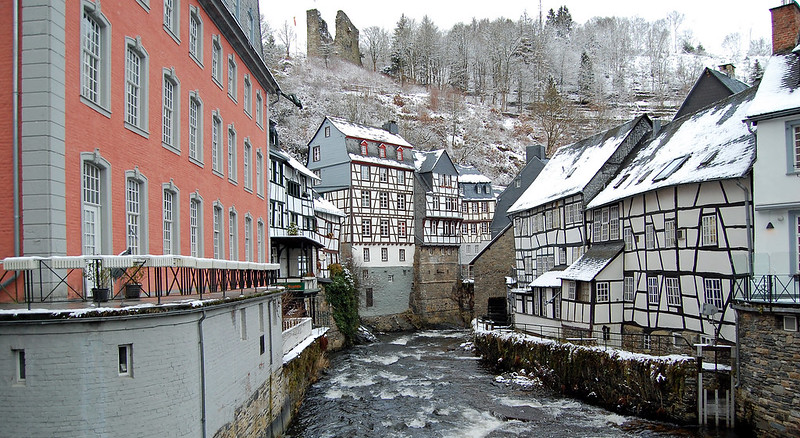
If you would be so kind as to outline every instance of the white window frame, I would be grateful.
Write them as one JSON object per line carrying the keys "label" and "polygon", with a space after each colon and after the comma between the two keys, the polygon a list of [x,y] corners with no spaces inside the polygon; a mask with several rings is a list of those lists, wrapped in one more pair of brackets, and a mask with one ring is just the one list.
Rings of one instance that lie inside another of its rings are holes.
{"label": "white window frame", "polygon": [[163,12],[163,28],[176,42],[180,44],[180,0],[164,0],[163,3],[164,7]]}
{"label": "white window frame", "polygon": [[[368,248],[363,248],[362,255],[363,261],[366,262],[370,262],[370,249]],[[366,275],[364,275],[364,278],[366,278]]]}
{"label": "white window frame", "polygon": [[118,376],[125,377],[133,377],[133,348],[132,344],[123,344],[118,346],[118,366],[117,368]]}
{"label": "white window frame", "polygon": [[665,219],[664,225],[665,247],[669,248],[673,248],[677,245],[676,232],[676,223],[675,219]]}
{"label": "white window frame", "polygon": [[82,253],[87,255],[106,254],[111,252],[112,232],[112,205],[110,173],[111,164],[100,155],[99,151],[81,153],[82,214],[81,243]]}
{"label": "white window frame", "polygon": [[658,305],[660,298],[660,293],[658,277],[656,276],[648,276],[647,279],[648,305]]}
{"label": "white window frame", "polygon": [[680,287],[680,283],[678,277],[664,277],[664,285],[667,297],[667,304],[671,306],[680,306],[682,302],[681,298]]}
{"label": "white window frame", "polygon": [[370,181],[371,175],[370,166],[366,165],[361,165],[360,170],[360,179],[363,181]]}
{"label": "white window frame", "polygon": [[237,261],[239,260],[238,247],[238,216],[236,211],[232,206],[228,212],[228,239],[229,249],[228,260]]}
{"label": "white window frame", "polygon": [[724,308],[724,301],[722,287],[722,279],[716,278],[706,278],[704,281],[704,302],[715,305],[721,312]]}
{"label": "white window frame", "polygon": [[624,276],[623,281],[623,301],[629,302],[633,302],[635,299],[635,278],[632,276]]}
{"label": "white window frame", "polygon": [[577,282],[573,280],[568,280],[570,281],[565,281],[567,289],[567,299],[572,300],[576,300],[577,294]]}
{"label": "white window frame", "polygon": [[379,207],[382,209],[388,209],[389,207],[389,193],[384,191],[380,191],[382,192],[379,192]]}
{"label": "white window frame", "polygon": [[174,68],[170,69],[163,69],[162,88],[162,146],[180,155],[180,118],[181,114],[180,105],[180,82],[175,74]]}
{"label": "white window frame", "polygon": [[[100,4],[87,0],[82,0],[81,15],[81,101],[102,114],[110,118],[110,93],[111,71],[110,65],[111,55],[111,24],[100,9]],[[87,39],[89,25],[96,29],[96,38]]]}
{"label": "white window frame", "polygon": [[381,219],[380,222],[380,236],[383,237],[389,237],[390,222],[389,219]]}
{"label": "white window frame", "polygon": [[236,132],[234,124],[229,124],[227,128],[228,137],[227,148],[227,159],[228,181],[235,185],[237,184],[237,155]]}
{"label": "white window frame", "polygon": [[249,75],[245,73],[243,80],[244,85],[243,88],[243,105],[245,114],[252,119],[252,86]]}
{"label": "white window frame", "polygon": [[260,148],[256,150],[255,170],[256,188],[256,194],[263,199],[264,197],[264,182],[263,171],[264,165],[263,154]]}
{"label": "white window frame", "polygon": [[625,247],[623,248],[627,251],[631,251],[635,250],[635,241],[633,232],[631,227],[623,227],[623,238]]}
{"label": "white window frame", "polygon": [[192,59],[201,67],[203,67],[203,46],[204,39],[203,26],[203,22],[197,6],[189,4],[189,53]]}
{"label": "white window frame", "polygon": [[237,98],[237,79],[238,81],[237,64],[235,58],[233,54],[229,54],[227,60],[227,91],[228,95],[233,101],[238,103]]}
{"label": "white window frame", "polygon": [[222,204],[217,201],[213,204],[212,221],[212,231],[213,255],[214,259],[222,259],[224,252],[224,220],[223,216],[224,210]]}
{"label": "white window frame", "polygon": [[221,88],[223,88],[222,81],[223,55],[223,51],[219,35],[212,35],[212,48],[211,71],[213,81]]}
{"label": "white window frame", "polygon": [[371,220],[372,219],[362,219],[362,237],[372,237]]}
{"label": "white window frame", "polygon": [[162,228],[163,244],[163,254],[180,254],[180,191],[171,180],[170,182],[162,185],[162,218],[163,224]]}
{"label": "white window frame", "polygon": [[263,118],[264,108],[263,99],[261,94],[261,90],[257,90],[256,93],[256,122],[259,127],[263,127]]}
{"label": "white window frame", "polygon": [[129,129],[145,137],[149,137],[148,128],[148,98],[149,56],[141,43],[141,37],[135,38],[125,37],[125,101],[124,105],[125,111],[124,125]]}
{"label": "white window frame", "polygon": [[388,262],[388,248],[384,247],[382,247],[381,250],[381,261],[384,262]]}
{"label": "white window frame", "polygon": [[596,282],[595,286],[596,296],[596,303],[606,303],[610,301],[610,286],[609,282]]}
{"label": "white window frame", "polygon": [[251,214],[247,213],[244,220],[244,239],[245,261],[249,262],[253,261],[252,240],[253,227],[252,226],[252,219]]}
{"label": "white window frame", "polygon": [[246,137],[243,143],[243,166],[244,182],[243,180],[244,189],[249,192],[252,192],[252,146],[250,143],[249,137]]}
{"label": "white window frame", "polygon": [[197,257],[203,257],[204,253],[203,248],[203,201],[201,196],[197,192],[190,194],[190,206],[189,210],[190,214],[190,220],[189,224],[190,230],[190,256]]}
{"label": "white window frame", "polygon": [[188,120],[189,157],[190,161],[202,167],[204,154],[203,147],[203,134],[204,130],[203,117],[203,103],[196,90],[189,91]]}
{"label": "white window frame", "polygon": [[718,239],[717,218],[716,213],[712,214],[704,214],[701,219],[702,223],[701,225],[702,241],[703,246],[718,246]]}
{"label": "white window frame", "polygon": [[400,248],[398,252],[398,260],[402,262],[405,262],[406,258],[405,249]]}
{"label": "white window frame", "polygon": [[147,204],[148,199],[147,180],[137,169],[125,172],[125,198],[126,225],[125,232],[127,249],[130,248],[132,254],[148,254],[148,237],[147,235],[148,225],[147,215],[149,210]]}
{"label": "white window frame", "polygon": [[645,223],[645,249],[655,249],[656,245],[656,241],[655,228],[653,223]]}
{"label": "white window frame", "polygon": [[27,380],[27,364],[25,350],[23,349],[12,349],[12,353],[14,357],[14,384],[21,386],[25,385]]}
{"label": "white window frame", "polygon": [[320,161],[320,146],[313,146],[312,149],[312,160],[313,162],[317,162]]}
{"label": "white window frame", "polygon": [[265,258],[264,245],[264,236],[265,238],[264,231],[265,231],[264,222],[262,218],[257,219],[257,242],[256,240],[257,248],[257,263],[264,263],[265,261],[264,256]]}
{"label": "white window frame", "polygon": [[371,204],[371,198],[370,191],[368,190],[362,190],[361,195],[361,204],[360,204],[362,208],[369,208]]}
{"label": "white window frame", "polygon": [[220,176],[224,176],[223,170],[223,153],[222,149],[223,145],[223,134],[224,126],[223,121],[218,110],[213,110],[211,120],[212,120],[211,133],[211,150],[212,172]]}

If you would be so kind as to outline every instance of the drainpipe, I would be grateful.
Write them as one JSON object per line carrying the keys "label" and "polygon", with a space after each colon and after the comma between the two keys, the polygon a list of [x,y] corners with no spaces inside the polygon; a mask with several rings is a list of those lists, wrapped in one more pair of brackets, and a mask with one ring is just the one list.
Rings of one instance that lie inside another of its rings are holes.
{"label": "drainpipe", "polygon": [[12,133],[13,151],[12,157],[13,167],[13,210],[14,220],[13,224],[14,230],[14,256],[20,257],[20,211],[19,206],[20,202],[19,171],[19,97],[19,63],[18,59],[19,55],[19,0],[13,0],[13,65],[12,69],[13,95]]}
{"label": "drainpipe", "polygon": [[[751,198],[749,190],[737,180],[736,185],[743,190],[745,196],[746,218],[747,241],[748,253],[748,266],[749,274],[752,276],[754,272],[752,227],[751,210]],[[736,387],[739,387],[741,380],[741,372],[739,332],[739,325],[737,320],[736,326],[736,335],[737,337],[735,345],[736,355]]]}
{"label": "drainpipe", "polygon": [[204,349],[204,345],[203,322],[206,317],[206,311],[203,309],[201,318],[198,321],[198,331],[200,355],[200,380],[201,402],[201,421],[202,437],[204,438],[207,436],[206,425],[206,387],[205,370]]}

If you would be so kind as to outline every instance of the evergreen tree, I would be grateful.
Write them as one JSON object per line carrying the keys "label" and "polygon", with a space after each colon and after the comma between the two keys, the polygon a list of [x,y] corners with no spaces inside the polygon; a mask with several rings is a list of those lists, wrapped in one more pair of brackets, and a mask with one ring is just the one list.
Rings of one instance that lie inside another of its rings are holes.
{"label": "evergreen tree", "polygon": [[585,104],[591,102],[593,99],[595,85],[594,80],[594,74],[592,62],[588,54],[584,51],[581,56],[578,78],[578,82],[580,99],[580,104]]}
{"label": "evergreen tree", "polygon": [[750,75],[749,82],[751,86],[756,86],[761,80],[764,74],[764,70],[757,58],[754,62]]}

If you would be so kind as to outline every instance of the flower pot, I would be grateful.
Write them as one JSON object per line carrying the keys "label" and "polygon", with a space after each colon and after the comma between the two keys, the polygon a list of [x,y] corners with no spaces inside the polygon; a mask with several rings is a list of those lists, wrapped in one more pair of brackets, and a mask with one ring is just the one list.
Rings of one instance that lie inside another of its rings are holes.
{"label": "flower pot", "polygon": [[125,299],[136,299],[140,298],[142,287],[142,285],[138,283],[130,283],[125,285]]}
{"label": "flower pot", "polygon": [[98,302],[105,302],[109,300],[109,288],[92,288],[93,301]]}

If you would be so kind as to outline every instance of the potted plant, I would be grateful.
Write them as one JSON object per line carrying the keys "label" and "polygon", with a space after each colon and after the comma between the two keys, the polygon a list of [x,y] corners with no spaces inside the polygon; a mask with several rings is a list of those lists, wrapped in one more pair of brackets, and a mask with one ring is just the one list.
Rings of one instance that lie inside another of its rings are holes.
{"label": "potted plant", "polygon": [[93,285],[92,290],[92,299],[96,302],[105,302],[109,300],[109,285],[111,277],[110,269],[103,267],[102,260],[98,259],[88,263],[88,270],[86,275]]}
{"label": "potted plant", "polygon": [[142,279],[144,278],[145,270],[143,266],[144,262],[137,262],[131,267],[127,268],[126,272],[125,297],[127,299],[135,299],[140,297],[142,289]]}

